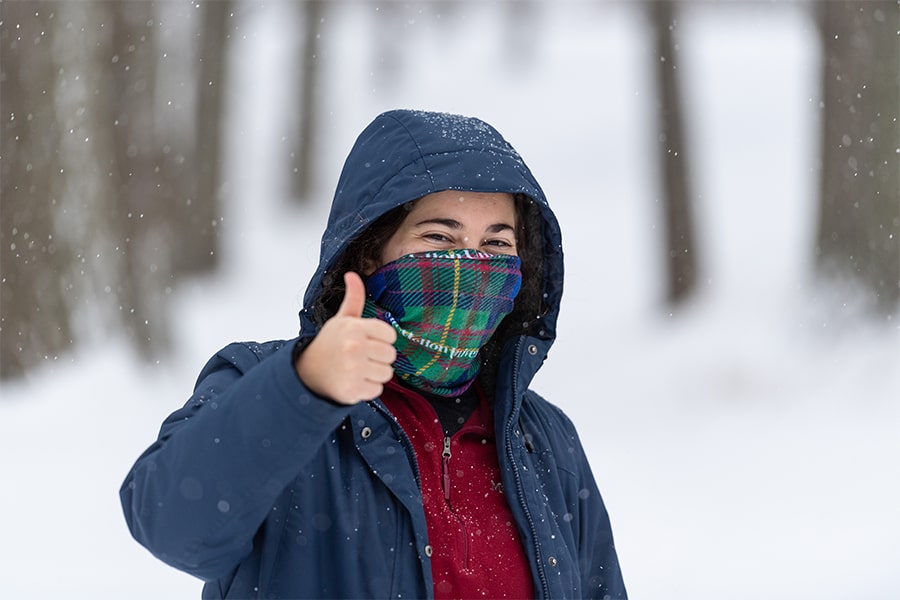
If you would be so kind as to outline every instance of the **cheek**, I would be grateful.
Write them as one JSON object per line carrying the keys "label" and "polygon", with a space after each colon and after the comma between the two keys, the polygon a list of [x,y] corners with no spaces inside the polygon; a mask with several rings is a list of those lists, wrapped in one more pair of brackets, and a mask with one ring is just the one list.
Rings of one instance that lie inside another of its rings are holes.
{"label": "cheek", "polygon": [[379,258],[379,267],[390,262],[394,260],[399,256],[398,252],[398,248],[397,244],[389,242],[382,249]]}
{"label": "cheek", "polygon": [[380,266],[396,260],[403,256],[410,254],[426,251],[432,249],[427,243],[420,240],[412,240],[406,239],[404,240],[390,240],[382,249],[380,257]]}
{"label": "cheek", "polygon": [[408,253],[408,244],[403,243],[398,240],[390,240],[382,247],[379,259],[379,263],[373,267],[373,271],[377,268],[396,260],[402,256]]}

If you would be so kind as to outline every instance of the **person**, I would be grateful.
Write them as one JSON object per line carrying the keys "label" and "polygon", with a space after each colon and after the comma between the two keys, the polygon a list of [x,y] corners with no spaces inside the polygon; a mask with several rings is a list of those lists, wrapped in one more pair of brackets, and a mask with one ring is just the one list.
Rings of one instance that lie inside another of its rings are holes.
{"label": "person", "polygon": [[563,281],[563,258],[559,225],[537,181],[514,148],[491,125],[472,117],[398,109],[380,115],[360,134],[343,167],[322,241],[320,262],[304,296],[299,337],[263,343],[234,343],[219,351],[201,371],[191,399],[164,421],[157,440],[138,458],[120,489],[122,505],[132,535],[162,561],[205,580],[203,598],[470,598],[626,598],[608,515],[573,424],[562,411],[528,388],[555,338]]}

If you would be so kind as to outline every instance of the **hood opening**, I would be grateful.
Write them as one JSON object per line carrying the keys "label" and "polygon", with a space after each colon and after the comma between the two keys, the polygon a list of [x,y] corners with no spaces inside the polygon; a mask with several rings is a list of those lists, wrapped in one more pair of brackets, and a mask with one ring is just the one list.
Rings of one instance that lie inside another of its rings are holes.
{"label": "hood opening", "polygon": [[[494,337],[503,340],[513,335],[528,334],[539,335],[535,328],[548,309],[543,304],[543,220],[536,202],[523,194],[515,194],[514,198],[517,216],[517,245],[522,263],[523,284],[515,303],[514,311],[504,319]],[[392,209],[377,219],[357,236],[348,242],[344,249],[327,268],[320,281],[321,285],[311,309],[313,320],[319,328],[338,311],[345,292],[343,277],[346,272],[354,271],[362,275],[368,265],[379,261],[383,245],[404,220],[412,204],[406,203]]]}
{"label": "hood opening", "polygon": [[482,353],[488,372],[496,368],[502,347],[508,339],[523,335],[534,336],[551,344],[556,334],[556,320],[563,287],[562,243],[559,225],[539,185],[517,151],[492,126],[476,118],[418,111],[396,110],[378,115],[359,136],[348,156],[338,182],[322,243],[319,267],[308,285],[301,314],[301,337],[311,336],[336,312],[344,296],[343,274],[350,269],[362,274],[372,262],[379,263],[383,244],[400,224],[408,211],[404,206],[428,194],[448,190],[513,194],[521,227],[516,236],[523,265],[523,287],[516,301],[514,311],[506,317]]}

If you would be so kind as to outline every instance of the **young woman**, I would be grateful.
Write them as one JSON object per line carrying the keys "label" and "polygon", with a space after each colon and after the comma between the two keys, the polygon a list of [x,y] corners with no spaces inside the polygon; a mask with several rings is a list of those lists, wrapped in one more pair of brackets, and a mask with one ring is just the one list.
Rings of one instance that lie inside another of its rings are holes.
{"label": "young woman", "polygon": [[320,263],[305,296],[298,339],[226,346],[201,371],[192,399],[164,422],[157,441],[137,460],[120,491],[126,519],[134,537],[163,561],[206,580],[203,598],[471,598],[626,598],[607,513],[572,422],[560,411],[527,387],[554,340],[564,272],[559,227],[538,184],[518,154],[491,126],[475,118],[415,111],[392,111],[379,116],[361,133],[344,166],[322,243]]}

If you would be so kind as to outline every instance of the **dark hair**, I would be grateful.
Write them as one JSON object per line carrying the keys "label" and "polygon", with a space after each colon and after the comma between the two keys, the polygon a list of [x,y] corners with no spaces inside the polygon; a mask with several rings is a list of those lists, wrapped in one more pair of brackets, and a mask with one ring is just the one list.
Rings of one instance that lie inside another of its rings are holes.
{"label": "dark hair", "polygon": [[321,290],[312,308],[312,316],[319,328],[337,312],[345,293],[343,277],[346,272],[353,271],[362,275],[371,264],[379,264],[383,246],[400,226],[411,208],[412,203],[407,203],[391,210],[381,216],[349,243],[345,249],[323,275],[321,283]]}
{"label": "dark hair", "polygon": [[522,286],[515,300],[513,311],[502,320],[495,333],[481,350],[482,368],[479,377],[490,398],[493,399],[500,354],[504,343],[509,339],[516,336],[535,333],[548,309],[543,302],[543,228],[544,222],[537,204],[529,197],[523,194],[516,194],[514,198],[517,217],[517,229],[516,233],[517,253],[521,260]]}
{"label": "dark hair", "polygon": [[[504,342],[511,337],[532,332],[546,311],[542,301],[543,287],[543,220],[538,206],[531,198],[523,194],[515,194],[514,199],[516,214],[516,235],[517,253],[521,260],[522,286],[516,298],[513,311],[500,323],[496,332],[481,351],[482,363],[481,378],[486,390],[493,396],[498,359]],[[372,264],[379,264],[384,245],[399,227],[411,209],[414,201],[394,208],[381,216],[351,241],[322,277],[321,290],[312,308],[312,317],[320,327],[336,313],[343,299],[345,290],[343,276],[348,270],[363,274]]]}

